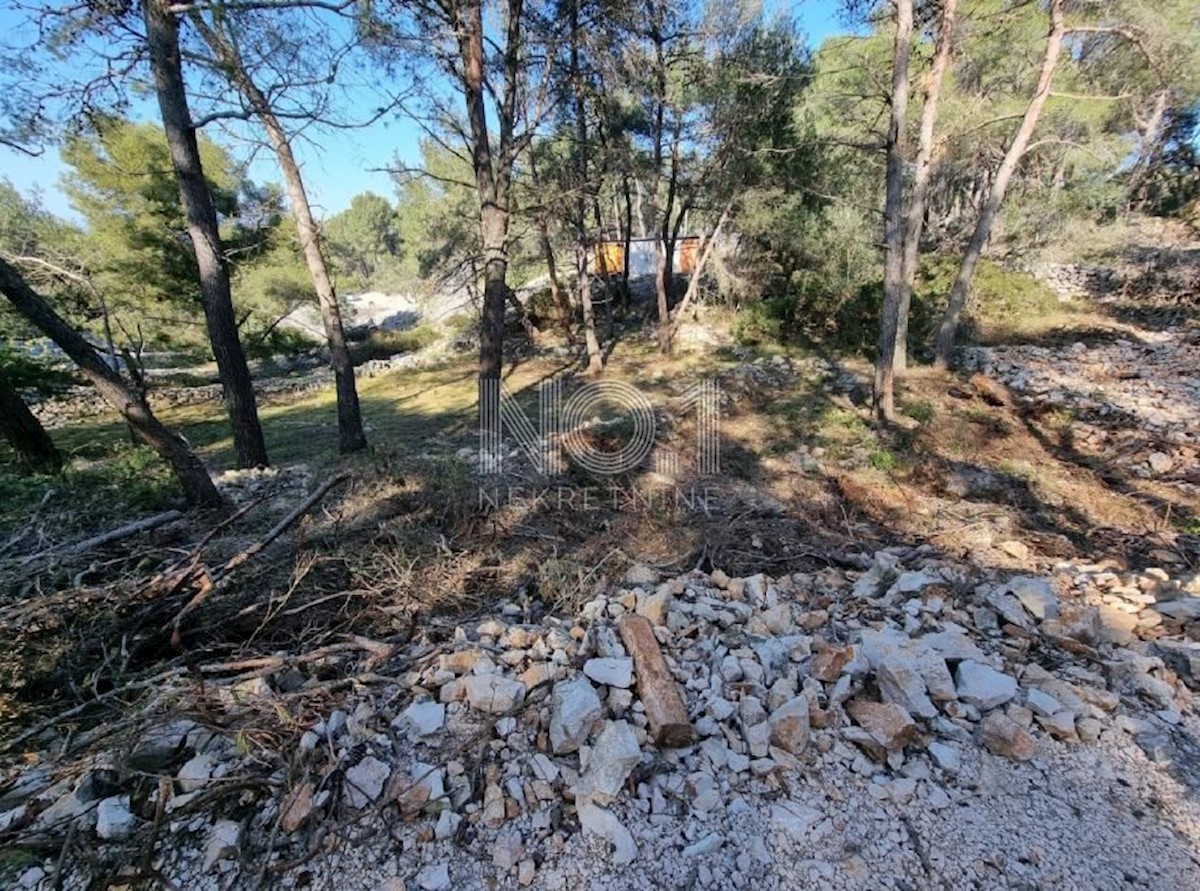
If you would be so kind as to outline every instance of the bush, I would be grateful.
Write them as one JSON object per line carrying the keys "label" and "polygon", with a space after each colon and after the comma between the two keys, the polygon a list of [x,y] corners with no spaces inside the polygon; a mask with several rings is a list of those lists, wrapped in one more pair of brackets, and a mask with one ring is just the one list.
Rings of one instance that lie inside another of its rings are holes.
{"label": "bush", "polygon": [[[1003,268],[993,261],[982,258],[976,268],[964,316],[964,335],[975,337],[992,330],[1010,328],[1023,320],[1039,318],[1062,311],[1062,304],[1051,289],[1028,273]],[[918,288],[928,302],[936,307],[940,315],[959,268],[958,258],[934,257],[922,265]]]}
{"label": "bush", "polygon": [[[834,329],[828,340],[834,347],[843,351],[874,357],[878,343],[880,314],[882,310],[884,292],[883,281],[877,280],[860,287],[853,297],[837,308],[834,318]],[[921,346],[930,342],[937,323],[939,307],[935,308],[927,290],[918,282],[912,294],[909,318],[909,350],[915,354],[921,352]]]}
{"label": "bush", "polygon": [[356,364],[375,359],[386,359],[396,355],[413,352],[428,346],[438,340],[438,333],[434,327],[426,322],[412,328],[401,330],[390,330],[376,329],[370,332],[365,341],[352,346],[351,351],[353,360]]}
{"label": "bush", "polygon": [[48,393],[69,385],[72,381],[71,375],[63,369],[64,363],[57,360],[48,354],[30,355],[27,351],[12,344],[0,341],[0,374],[17,390],[35,390],[42,393]]}
{"label": "bush", "polygon": [[12,465],[0,460],[0,528],[7,528],[25,518],[42,500],[48,486],[58,491],[53,502],[58,505],[70,505],[74,514],[90,523],[97,517],[121,516],[131,508],[139,510],[160,510],[180,494],[176,481],[169,468],[150,447],[118,443],[109,448],[96,460],[69,463],[61,475],[53,477],[19,474]]}
{"label": "bush", "polygon": [[797,297],[791,293],[767,298],[749,304],[738,313],[733,329],[734,338],[741,344],[757,344],[766,341],[781,341],[796,333],[796,312],[798,305]]}

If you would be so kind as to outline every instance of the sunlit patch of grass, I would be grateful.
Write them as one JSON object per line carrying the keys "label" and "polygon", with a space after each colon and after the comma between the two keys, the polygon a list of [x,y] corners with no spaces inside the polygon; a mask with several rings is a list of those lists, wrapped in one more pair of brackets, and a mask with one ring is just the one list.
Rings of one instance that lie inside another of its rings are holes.
{"label": "sunlit patch of grass", "polygon": [[927,400],[919,400],[908,402],[902,402],[900,406],[901,412],[921,424],[927,424],[935,418],[936,411],[933,403]]}

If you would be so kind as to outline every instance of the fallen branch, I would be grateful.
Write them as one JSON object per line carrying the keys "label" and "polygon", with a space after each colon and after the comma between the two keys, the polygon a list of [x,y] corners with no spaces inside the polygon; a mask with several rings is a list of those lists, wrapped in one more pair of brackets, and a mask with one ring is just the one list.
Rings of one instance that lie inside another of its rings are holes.
{"label": "fallen branch", "polygon": [[213,592],[223,590],[236,570],[254,558],[292,526],[336,486],[349,479],[349,474],[343,473],[332,478],[322,485],[262,537],[249,547],[230,558],[222,567],[210,573],[201,567],[198,571],[200,589],[179,612],[167,627],[172,629],[172,646],[180,648],[180,626],[185,617],[204,603]]}
{"label": "fallen branch", "polygon": [[56,546],[22,558],[21,565],[25,565],[55,554],[64,557],[76,556],[98,547],[128,538],[137,534],[154,529],[184,517],[180,511],[172,510],[136,521],[66,547]]}

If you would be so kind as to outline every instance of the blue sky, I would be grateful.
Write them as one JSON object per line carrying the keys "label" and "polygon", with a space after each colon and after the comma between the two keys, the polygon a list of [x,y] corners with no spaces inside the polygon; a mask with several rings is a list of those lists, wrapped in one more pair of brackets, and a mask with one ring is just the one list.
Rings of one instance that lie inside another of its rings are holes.
{"label": "blue sky", "polygon": [[[295,146],[303,168],[310,197],[320,216],[329,216],[346,207],[354,195],[369,189],[394,200],[392,181],[387,173],[372,169],[388,166],[397,155],[404,163],[419,163],[419,130],[412,123],[393,117],[363,129],[334,131],[314,134],[311,141],[302,141]],[[0,145],[0,178],[8,178],[23,193],[41,192],[45,207],[59,216],[77,218],[57,183],[65,170],[54,147],[48,147],[40,157],[30,157]],[[816,46],[829,35],[845,30],[838,16],[839,0],[764,0],[769,13],[791,11],[808,37],[810,46]],[[273,157],[262,150],[252,155],[214,130],[209,135],[231,147],[237,157],[250,159],[250,178],[260,182],[279,181]],[[21,15],[6,4],[0,8],[0,33],[13,34],[21,23]],[[156,109],[152,103],[141,99],[132,106],[132,116],[152,120]]]}

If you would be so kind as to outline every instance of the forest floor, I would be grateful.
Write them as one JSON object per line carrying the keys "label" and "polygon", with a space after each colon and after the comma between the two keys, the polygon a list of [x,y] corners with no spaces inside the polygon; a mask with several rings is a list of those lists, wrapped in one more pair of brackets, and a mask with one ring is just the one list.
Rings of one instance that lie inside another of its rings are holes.
{"label": "forest floor", "polygon": [[[882,433],[869,422],[867,363],[811,348],[736,347],[716,322],[688,323],[677,355],[663,360],[644,331],[619,329],[606,377],[635,384],[654,404],[660,444],[687,455],[697,432],[686,394],[701,378],[720,382],[720,472],[703,476],[683,466],[598,480],[576,466],[547,484],[514,449],[499,479],[479,477],[473,359],[464,353],[360,377],[372,455],[338,458],[330,389],[284,386],[264,398],[261,415],[276,471],[222,471],[218,481],[244,510],[228,523],[186,514],[135,537],[78,551],[79,539],[171,505],[155,466],[110,467],[125,431],[103,418],[57,416],[53,436],[76,457],[71,476],[55,486],[14,490],[0,513],[0,877],[42,888],[97,879],[202,886],[484,887],[774,886],[937,887],[1200,887],[1200,727],[1190,699],[1200,673],[1200,461],[1200,338],[1196,300],[1200,247],[1112,254],[1101,244],[1094,259],[1048,262],[1037,272],[1063,297],[1062,311],[984,335],[949,376],[915,368],[902,385],[900,424]],[[653,620],[702,743],[682,750],[659,749],[621,671],[629,654],[614,630],[627,612]],[[231,447],[217,404],[157,405],[215,467],[229,466]],[[579,371],[562,351],[548,345],[516,356],[506,383],[533,417],[538,382]],[[253,546],[324,481],[340,482],[260,554]],[[592,717],[562,744],[572,709]]]}

